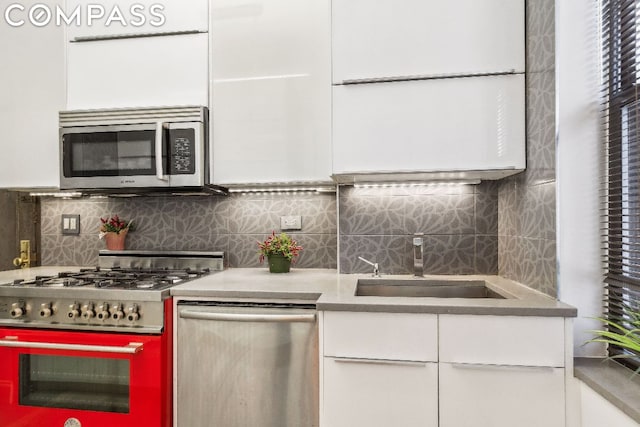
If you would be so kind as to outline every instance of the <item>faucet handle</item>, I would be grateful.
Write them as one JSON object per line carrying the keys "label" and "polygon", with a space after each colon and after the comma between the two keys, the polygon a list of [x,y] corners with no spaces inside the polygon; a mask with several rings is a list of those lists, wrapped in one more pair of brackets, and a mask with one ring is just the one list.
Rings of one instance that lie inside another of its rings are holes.
{"label": "faucet handle", "polygon": [[372,266],[373,268],[373,272],[372,276],[375,277],[380,277],[379,268],[379,266],[377,262],[372,262],[360,256],[358,256],[358,259]]}

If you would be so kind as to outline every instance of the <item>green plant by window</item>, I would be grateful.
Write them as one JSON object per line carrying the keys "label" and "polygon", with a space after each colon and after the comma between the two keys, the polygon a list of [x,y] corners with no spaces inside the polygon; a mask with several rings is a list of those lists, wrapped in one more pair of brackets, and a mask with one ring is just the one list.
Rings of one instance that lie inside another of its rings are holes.
{"label": "green plant by window", "polygon": [[[598,342],[617,347],[621,351],[609,357],[611,359],[630,359],[634,361],[636,366],[640,363],[638,354],[640,354],[640,311],[638,308],[640,305],[637,301],[623,304],[622,311],[623,315],[622,319],[609,319],[600,317],[596,319],[603,323],[604,328],[601,330],[591,330],[595,337],[587,342]],[[640,368],[636,368],[635,374],[640,373]]]}

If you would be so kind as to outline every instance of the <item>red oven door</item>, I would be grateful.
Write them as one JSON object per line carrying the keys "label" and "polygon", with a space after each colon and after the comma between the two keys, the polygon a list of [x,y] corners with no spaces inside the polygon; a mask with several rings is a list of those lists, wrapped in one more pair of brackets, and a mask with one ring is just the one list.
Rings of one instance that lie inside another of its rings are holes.
{"label": "red oven door", "polygon": [[6,328],[0,328],[0,427],[85,427],[150,426],[169,427],[171,423],[171,367],[170,334],[166,332],[161,335],[147,335]]}

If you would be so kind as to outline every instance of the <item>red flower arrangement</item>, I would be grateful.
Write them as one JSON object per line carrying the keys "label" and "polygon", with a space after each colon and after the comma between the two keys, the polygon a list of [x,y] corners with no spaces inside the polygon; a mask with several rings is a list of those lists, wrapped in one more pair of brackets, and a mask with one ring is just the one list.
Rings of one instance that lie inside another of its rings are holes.
{"label": "red flower arrangement", "polygon": [[258,241],[257,243],[259,248],[260,257],[259,257],[261,264],[264,260],[264,259],[270,255],[281,255],[293,262],[303,248],[294,240],[284,232],[277,235],[274,230],[271,235],[263,242]]}
{"label": "red flower arrangement", "polygon": [[133,231],[133,220],[129,221],[124,220],[120,219],[118,215],[114,215],[113,217],[109,218],[100,218],[101,224],[100,231],[103,233],[112,232],[118,234],[122,231],[126,230]]}

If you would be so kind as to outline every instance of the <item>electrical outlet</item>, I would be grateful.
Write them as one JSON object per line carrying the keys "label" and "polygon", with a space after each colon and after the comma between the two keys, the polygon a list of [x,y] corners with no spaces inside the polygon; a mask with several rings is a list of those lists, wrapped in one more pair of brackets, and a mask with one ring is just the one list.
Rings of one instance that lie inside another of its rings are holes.
{"label": "electrical outlet", "polygon": [[80,235],[80,215],[75,215],[63,214],[62,217],[61,223],[62,235]]}
{"label": "electrical outlet", "polygon": [[301,215],[296,216],[284,216],[280,217],[280,226],[281,230],[302,230],[301,221]]}

